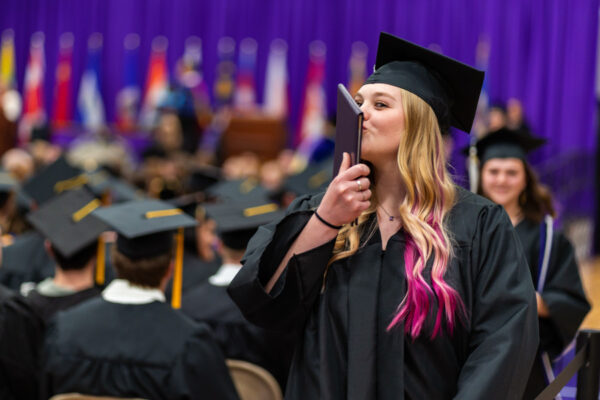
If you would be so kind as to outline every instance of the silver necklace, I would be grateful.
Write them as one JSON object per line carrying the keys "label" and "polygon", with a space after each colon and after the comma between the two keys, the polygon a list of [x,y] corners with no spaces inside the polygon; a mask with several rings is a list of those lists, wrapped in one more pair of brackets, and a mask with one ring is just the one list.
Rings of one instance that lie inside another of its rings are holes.
{"label": "silver necklace", "polygon": [[401,216],[394,216],[389,213],[380,203],[379,206],[384,212],[388,217],[389,219],[389,221],[393,221]]}

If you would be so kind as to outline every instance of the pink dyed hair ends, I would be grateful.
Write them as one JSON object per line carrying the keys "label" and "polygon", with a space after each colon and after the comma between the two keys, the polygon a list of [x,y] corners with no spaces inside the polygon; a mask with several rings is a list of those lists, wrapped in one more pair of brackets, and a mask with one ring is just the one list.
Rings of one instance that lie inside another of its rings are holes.
{"label": "pink dyed hair ends", "polygon": [[[432,339],[442,332],[442,319],[445,318],[449,334],[453,333],[457,312],[461,317],[466,315],[464,305],[458,293],[443,278],[448,261],[448,252],[442,255],[435,256],[431,275],[432,287],[427,283],[422,274],[426,264],[425,256],[411,237],[407,237],[404,255],[406,277],[407,281],[407,293],[398,307],[396,314],[387,328],[388,331],[404,320],[404,332],[414,338],[418,337],[422,332],[430,310],[431,297],[436,296],[438,307],[435,322],[431,335]],[[440,227],[438,223],[434,224],[438,242],[444,243]]]}

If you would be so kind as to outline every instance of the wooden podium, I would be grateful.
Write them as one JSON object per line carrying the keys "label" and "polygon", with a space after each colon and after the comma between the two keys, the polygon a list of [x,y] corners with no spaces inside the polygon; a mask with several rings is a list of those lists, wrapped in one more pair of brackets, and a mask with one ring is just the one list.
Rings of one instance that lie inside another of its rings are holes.
{"label": "wooden podium", "polygon": [[245,152],[250,151],[256,153],[262,162],[276,158],[286,145],[287,133],[286,124],[284,120],[260,115],[244,116],[235,114],[232,118],[228,127],[223,134],[222,141],[222,151],[225,158]]}

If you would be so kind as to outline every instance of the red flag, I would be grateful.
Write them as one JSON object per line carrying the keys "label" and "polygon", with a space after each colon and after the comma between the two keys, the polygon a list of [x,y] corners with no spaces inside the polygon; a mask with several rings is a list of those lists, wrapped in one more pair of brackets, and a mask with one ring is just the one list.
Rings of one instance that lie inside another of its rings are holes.
{"label": "red flag", "polygon": [[71,96],[72,76],[72,59],[74,38],[72,33],[66,32],[61,35],[60,40],[59,60],[56,69],[56,79],[53,123],[56,128],[66,127],[72,120]]}
{"label": "red flag", "polygon": [[234,99],[234,104],[237,110],[242,111],[253,111],[256,107],[256,94],[254,77],[256,65],[257,44],[255,40],[251,38],[245,38],[240,42],[239,63],[238,61],[237,78]]}
{"label": "red flag", "polygon": [[153,127],[156,122],[157,114],[156,114],[158,106],[168,93],[168,71],[166,59],[166,53],[168,46],[168,41],[166,37],[162,36],[158,36],[153,40],[144,95],[144,99],[142,109],[140,115],[140,124],[147,129]]}

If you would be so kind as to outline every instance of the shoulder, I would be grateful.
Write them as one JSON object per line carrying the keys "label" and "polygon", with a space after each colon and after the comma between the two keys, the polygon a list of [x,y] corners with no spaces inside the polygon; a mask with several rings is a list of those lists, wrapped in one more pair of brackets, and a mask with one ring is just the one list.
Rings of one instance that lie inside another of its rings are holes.
{"label": "shoulder", "polygon": [[503,207],[479,195],[470,192],[457,186],[456,189],[456,201],[448,216],[448,227],[455,239],[460,243],[470,243],[480,235],[483,231],[495,229],[499,225],[512,228],[512,225]]}

